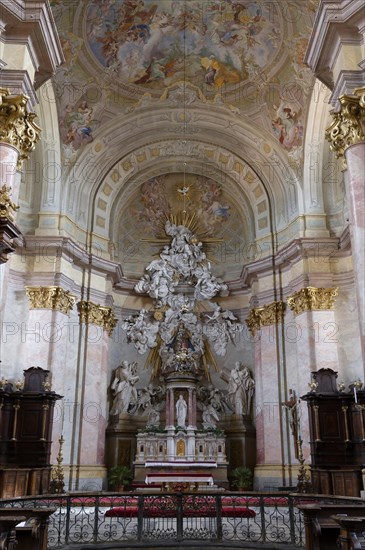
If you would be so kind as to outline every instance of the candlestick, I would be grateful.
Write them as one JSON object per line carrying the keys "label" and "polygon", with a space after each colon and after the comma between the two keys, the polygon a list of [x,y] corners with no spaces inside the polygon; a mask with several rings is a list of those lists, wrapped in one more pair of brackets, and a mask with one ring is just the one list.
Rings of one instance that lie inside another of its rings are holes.
{"label": "candlestick", "polygon": [[62,401],[62,409],[61,426],[61,437],[62,437],[64,425],[64,420],[65,408],[65,404],[63,399]]}

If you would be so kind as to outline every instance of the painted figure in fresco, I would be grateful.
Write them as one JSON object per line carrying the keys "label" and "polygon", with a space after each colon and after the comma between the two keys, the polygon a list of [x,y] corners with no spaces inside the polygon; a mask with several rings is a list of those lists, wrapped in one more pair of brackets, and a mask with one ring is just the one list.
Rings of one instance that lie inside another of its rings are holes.
{"label": "painted figure in fresco", "polygon": [[110,389],[113,391],[114,397],[112,408],[110,412],[111,415],[116,415],[127,412],[131,404],[135,404],[137,401],[137,391],[135,385],[139,378],[139,377],[136,373],[137,363],[128,363],[128,361],[123,361],[121,365],[116,370],[114,379]]}
{"label": "painted figure in fresco", "polygon": [[231,372],[228,387],[228,391],[232,405],[233,405],[235,414],[242,415],[248,415],[250,412],[251,403],[255,385],[254,381],[251,377],[249,369],[245,366],[241,371],[241,363],[237,361]]}
{"label": "painted figure in fresco", "polygon": [[176,403],[176,420],[177,426],[184,427],[185,427],[186,423],[187,408],[187,404],[181,393]]}

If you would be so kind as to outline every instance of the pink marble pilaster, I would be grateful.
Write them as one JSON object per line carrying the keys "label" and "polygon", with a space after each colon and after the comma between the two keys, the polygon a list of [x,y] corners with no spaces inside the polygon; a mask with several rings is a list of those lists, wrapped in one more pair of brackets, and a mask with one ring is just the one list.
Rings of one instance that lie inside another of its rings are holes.
{"label": "pink marble pilaster", "polygon": [[175,407],[174,398],[174,392],[173,388],[170,388],[170,418],[171,426],[174,425],[175,412],[174,407]]}
{"label": "pink marble pilaster", "polygon": [[348,173],[346,180],[347,191],[349,202],[351,221],[351,232],[352,254],[355,276],[359,315],[360,329],[362,342],[363,364],[365,365],[365,288],[364,282],[365,280],[365,143],[359,143],[348,147],[345,152]]}
{"label": "pink marble pilaster", "polygon": [[197,412],[196,409],[197,405],[196,400],[196,389],[193,389],[193,424],[192,422],[193,427],[196,427],[196,420],[197,422],[196,416]]}
{"label": "pink marble pilaster", "polygon": [[257,410],[261,412],[261,436],[264,441],[258,441],[258,445],[263,449],[264,464],[281,464],[283,460],[282,447],[281,416],[281,397],[280,390],[281,384],[280,359],[280,339],[281,325],[261,326],[260,351],[260,378],[259,383],[260,389],[259,394],[256,394],[256,404]]}
{"label": "pink marble pilaster", "polygon": [[19,339],[18,352],[21,363],[27,368],[33,365],[50,371],[50,376],[52,391],[64,396],[64,400],[58,400],[55,405],[52,433],[51,462],[54,463],[59,449],[58,441],[62,430],[65,438],[64,455],[64,462],[69,463],[68,449],[72,431],[69,417],[63,413],[64,402],[73,400],[73,393],[66,385],[67,353],[70,337],[68,316],[58,310],[38,309],[29,310],[27,322],[21,323],[18,335]]}
{"label": "pink marble pilaster", "polygon": [[191,426],[193,425],[193,392],[192,388],[189,388],[188,391],[188,425]]}
{"label": "pink marble pilaster", "polygon": [[80,422],[78,458],[77,462],[81,465],[103,465],[104,461],[105,435],[107,424],[107,407],[108,351],[109,335],[97,325],[83,325],[84,353],[81,384],[82,390],[80,397]]}
{"label": "pink marble pilaster", "polygon": [[171,425],[170,418],[170,393],[168,390],[166,393],[166,401],[165,408],[166,412],[165,417],[165,426],[166,428]]}

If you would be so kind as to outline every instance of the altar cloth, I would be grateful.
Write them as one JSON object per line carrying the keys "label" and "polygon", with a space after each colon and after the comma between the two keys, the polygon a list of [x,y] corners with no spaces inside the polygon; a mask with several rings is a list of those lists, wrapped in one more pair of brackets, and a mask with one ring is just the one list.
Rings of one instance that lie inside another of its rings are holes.
{"label": "altar cloth", "polygon": [[186,467],[213,468],[217,468],[217,462],[213,461],[155,461],[148,461],[148,459],[145,463],[145,467],[162,467],[179,468]]}
{"label": "altar cloth", "polygon": [[158,473],[156,474],[148,474],[145,479],[146,484],[170,482],[175,483],[207,483],[211,486],[215,485],[212,475],[196,474],[170,473]]}

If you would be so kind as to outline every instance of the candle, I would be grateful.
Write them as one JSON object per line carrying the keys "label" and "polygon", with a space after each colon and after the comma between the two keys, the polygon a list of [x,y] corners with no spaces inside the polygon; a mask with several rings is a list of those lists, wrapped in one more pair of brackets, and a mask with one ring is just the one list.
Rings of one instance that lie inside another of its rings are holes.
{"label": "candle", "polygon": [[356,404],[357,402],[357,396],[356,387],[354,384],[354,398]]}
{"label": "candle", "polygon": [[62,405],[62,411],[61,428],[61,434],[63,434],[64,422],[65,406],[64,399],[62,402],[63,407]]}

